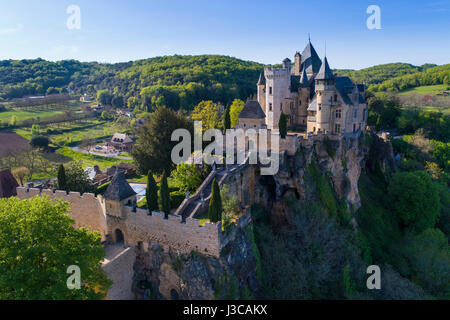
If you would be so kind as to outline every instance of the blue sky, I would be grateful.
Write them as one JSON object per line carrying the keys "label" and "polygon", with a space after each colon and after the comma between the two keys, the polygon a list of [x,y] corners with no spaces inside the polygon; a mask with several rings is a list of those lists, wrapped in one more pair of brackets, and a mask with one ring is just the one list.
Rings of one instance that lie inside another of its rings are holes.
{"label": "blue sky", "polygon": [[[120,62],[171,54],[222,54],[269,64],[278,63],[285,57],[293,58],[294,52],[303,50],[310,32],[312,42],[320,56],[324,55],[326,42],[328,60],[332,68],[352,68],[357,69],[388,62],[406,62],[418,65],[425,63],[450,64],[450,0],[348,1],[258,0],[186,0],[182,1],[164,0],[51,0],[0,0],[0,59],[44,58],[50,60],[75,59],[83,61]],[[374,4],[381,8],[381,30],[370,30],[366,28],[367,7]],[[79,5],[81,12],[81,30],[69,30],[65,24],[69,16],[66,12],[68,5]]]}

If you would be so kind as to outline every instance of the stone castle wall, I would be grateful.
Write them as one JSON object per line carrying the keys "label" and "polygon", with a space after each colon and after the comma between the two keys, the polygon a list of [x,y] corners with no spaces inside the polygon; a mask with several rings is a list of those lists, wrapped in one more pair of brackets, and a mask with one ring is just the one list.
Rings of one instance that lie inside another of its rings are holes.
{"label": "stone castle wall", "polygon": [[95,195],[86,193],[86,194],[81,195],[77,192],[71,192],[68,194],[64,191],[41,190],[36,188],[29,189],[22,187],[17,187],[17,197],[20,199],[28,199],[39,195],[43,195],[47,196],[51,199],[60,199],[70,203],[70,216],[74,219],[76,228],[84,227],[99,231],[102,235],[103,239],[107,233],[106,219],[104,207],[104,202],[102,197],[95,197]]}
{"label": "stone castle wall", "polygon": [[169,219],[164,219],[164,213],[156,212],[149,216],[147,210],[139,209],[133,210],[133,207],[123,206],[123,218],[110,216],[105,214],[104,199],[100,196],[96,197],[92,194],[80,194],[76,192],[67,193],[63,191],[42,190],[34,188],[30,189],[19,187],[16,194],[19,199],[26,199],[38,196],[47,196],[51,199],[60,199],[69,202],[71,210],[70,215],[75,221],[75,228],[84,227],[99,231],[104,239],[106,235],[110,235],[109,240],[116,241],[115,233],[118,228],[123,234],[126,245],[135,245],[140,242],[147,246],[154,242],[158,242],[162,247],[185,253],[189,253],[194,250],[206,255],[219,256],[219,225],[208,223],[201,227],[200,220],[188,218],[183,224],[181,216],[169,215]]}
{"label": "stone castle wall", "polygon": [[125,217],[121,218],[108,216],[108,229],[109,233],[114,235],[118,228],[123,234],[126,244],[136,244],[140,242],[147,248],[153,242],[157,242],[165,249],[169,249],[182,253],[189,253],[194,250],[206,255],[219,256],[219,231],[220,226],[216,224],[208,223],[203,226],[200,225],[200,220],[189,218],[183,224],[181,216],[173,215],[169,215],[168,220],[164,219],[164,214],[161,212],[153,212],[150,217],[147,210],[139,209],[134,209],[131,207],[124,207]]}

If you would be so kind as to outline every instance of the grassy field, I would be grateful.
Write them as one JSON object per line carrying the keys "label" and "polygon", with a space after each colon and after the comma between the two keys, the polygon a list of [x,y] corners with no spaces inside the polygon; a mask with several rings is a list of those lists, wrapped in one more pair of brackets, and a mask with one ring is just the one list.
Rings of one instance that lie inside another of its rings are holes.
{"label": "grassy field", "polygon": [[443,92],[448,87],[441,84],[442,85],[423,86],[407,89],[400,92],[400,94],[417,93],[425,95],[435,95]]}
{"label": "grassy field", "polygon": [[[53,133],[47,134],[51,140],[52,144],[60,146],[65,145],[75,145],[85,140],[98,140],[100,141],[110,137],[116,132],[121,132],[122,130],[115,123],[102,121],[97,119],[84,119],[73,122],[54,124],[41,127],[42,133],[46,134],[48,129]],[[32,135],[31,128],[20,128],[13,131],[30,140]]]}
{"label": "grassy field", "polygon": [[15,116],[18,121],[40,117],[42,119],[64,113],[59,108],[59,110],[43,108],[34,108],[29,110],[21,109],[8,109],[8,111],[0,112],[0,120],[4,123],[10,123],[12,117]]}
{"label": "grassy field", "polygon": [[442,112],[443,114],[450,115],[450,106],[448,107],[442,107],[428,106],[424,106],[422,107],[402,107],[402,109],[407,110],[416,108],[416,109],[420,111],[433,112]]}

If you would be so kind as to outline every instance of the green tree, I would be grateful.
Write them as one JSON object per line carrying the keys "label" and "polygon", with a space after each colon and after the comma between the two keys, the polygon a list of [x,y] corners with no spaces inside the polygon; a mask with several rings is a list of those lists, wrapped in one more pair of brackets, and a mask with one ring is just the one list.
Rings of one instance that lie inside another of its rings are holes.
{"label": "green tree", "polygon": [[61,190],[66,190],[67,186],[66,177],[65,168],[63,164],[60,164],[58,167],[57,179],[58,183],[58,189]]}
{"label": "green tree", "polygon": [[230,110],[230,106],[228,106],[225,111],[224,116],[224,128],[225,130],[230,129],[231,129],[231,125]]}
{"label": "green tree", "polygon": [[216,179],[214,179],[212,185],[212,190],[211,197],[209,205],[208,214],[208,216],[211,222],[215,223],[216,222],[221,221],[222,217],[222,212],[223,210],[221,197],[220,193],[220,189]]}
{"label": "green tree", "polygon": [[34,136],[30,141],[30,145],[34,148],[42,148],[40,149],[46,148],[49,144],[50,142],[48,137],[42,136]]}
{"label": "green tree", "polygon": [[244,101],[243,101],[239,99],[235,99],[231,105],[230,108],[230,114],[231,128],[235,127],[239,122],[239,115],[241,112],[245,104]]}
{"label": "green tree", "polygon": [[170,195],[166,173],[164,172],[161,180],[160,187],[160,195],[161,209],[164,213],[165,217],[167,220],[171,210],[170,201]]}
{"label": "green tree", "polygon": [[406,254],[410,267],[410,276],[428,292],[439,299],[450,299],[450,248],[447,237],[438,229],[427,229],[413,239],[405,248]]}
{"label": "green tree", "polygon": [[194,109],[192,113],[192,119],[202,121],[203,131],[210,129],[218,129],[221,125],[219,105],[211,101],[201,101]]}
{"label": "green tree", "polygon": [[173,179],[175,184],[180,190],[180,191],[184,192],[188,190],[193,193],[194,193],[201,184],[203,180],[202,177],[201,171],[197,168],[195,164],[188,164],[183,162],[178,164],[175,170],[170,174]]}
{"label": "green tree", "polygon": [[123,97],[119,95],[120,96],[114,96],[111,101],[112,106],[115,108],[123,108],[124,106],[124,101]]}
{"label": "green tree", "polygon": [[[105,256],[104,248],[101,244],[101,234],[96,231],[92,232],[85,228],[75,229],[73,220],[68,213],[69,203],[60,200],[55,203],[46,197],[35,197],[27,200],[20,200],[16,198],[0,199],[0,264],[0,299],[23,300],[48,300],[101,299],[105,298],[107,290],[111,283],[100,269]],[[81,273],[81,290],[69,290],[67,286],[68,275],[67,268],[73,265],[79,266]]]}
{"label": "green tree", "polygon": [[109,91],[105,89],[106,90],[101,90],[97,92],[97,102],[101,104],[102,105],[111,105],[112,100],[113,96],[112,95]]}
{"label": "green tree", "polygon": [[287,118],[283,111],[281,113],[280,118],[278,123],[280,135],[282,139],[285,139],[287,134]]}
{"label": "green tree", "polygon": [[158,195],[157,185],[154,179],[153,175],[151,171],[148,172],[147,180],[146,197],[147,205],[149,212],[149,214],[152,214],[152,212],[158,210]]}
{"label": "green tree", "polygon": [[83,169],[81,161],[73,161],[65,168],[66,182],[66,191],[80,192],[81,194],[86,193],[93,192],[95,189],[90,180],[87,171]]}
{"label": "green tree", "polygon": [[186,117],[178,114],[174,111],[165,107],[160,107],[155,111],[145,123],[146,124],[137,131],[137,143],[133,148],[131,153],[134,159],[139,172],[145,174],[150,170],[155,173],[161,174],[164,171],[169,173],[174,167],[171,157],[172,150],[178,142],[172,142],[171,139],[174,130],[182,128],[188,129],[192,137],[193,131],[193,125]]}
{"label": "green tree", "polygon": [[394,210],[398,218],[400,223],[404,228],[411,229],[418,233],[426,229],[434,227],[439,217],[440,207],[440,201],[438,189],[429,176],[425,171],[416,171],[412,172],[400,172],[395,174],[388,188],[388,194],[390,195]]}

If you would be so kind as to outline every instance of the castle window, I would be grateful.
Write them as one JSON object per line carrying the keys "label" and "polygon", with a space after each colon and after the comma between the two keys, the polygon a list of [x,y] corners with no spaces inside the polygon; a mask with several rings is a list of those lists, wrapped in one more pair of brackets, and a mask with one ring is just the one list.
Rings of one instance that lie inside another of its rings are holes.
{"label": "castle window", "polygon": [[280,110],[282,110],[283,106],[282,102],[281,104],[280,102]]}
{"label": "castle window", "polygon": [[269,87],[269,94],[272,95],[273,93],[272,87]]}
{"label": "castle window", "polygon": [[341,128],[340,124],[335,124],[335,133],[338,134],[341,132]]}
{"label": "castle window", "polygon": [[337,102],[337,94],[335,94],[334,97],[334,101]]}
{"label": "castle window", "polygon": [[321,104],[318,104],[319,110],[320,112],[321,110]]}
{"label": "castle window", "polygon": [[356,108],[354,111],[354,118],[357,118],[358,114],[358,110]]}
{"label": "castle window", "polygon": [[342,112],[341,109],[336,109],[336,111],[335,115],[336,119],[340,119],[341,117]]}
{"label": "castle window", "polygon": [[269,111],[272,111],[273,107],[272,109],[272,103],[269,103]]}

